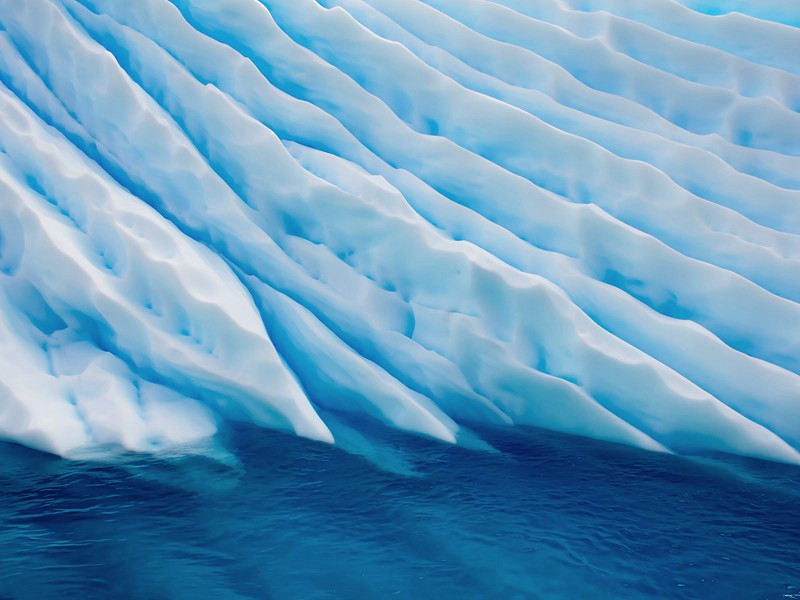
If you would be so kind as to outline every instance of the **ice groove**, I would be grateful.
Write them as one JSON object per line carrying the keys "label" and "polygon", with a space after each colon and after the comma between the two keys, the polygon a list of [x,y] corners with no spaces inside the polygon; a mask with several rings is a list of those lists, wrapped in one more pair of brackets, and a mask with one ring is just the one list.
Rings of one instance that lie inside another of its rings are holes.
{"label": "ice groove", "polygon": [[[172,450],[219,453],[215,433],[233,418],[333,443],[347,414],[448,443],[476,443],[472,428],[529,425],[665,452],[725,452],[800,464],[800,129],[798,75],[790,48],[798,39],[790,12],[764,6],[720,16],[720,31],[707,31],[708,3],[655,1],[652,15],[623,0],[553,2],[414,0],[140,0],[0,0],[0,437],[64,456]],[[737,43],[735,32],[765,42],[761,49]]]}

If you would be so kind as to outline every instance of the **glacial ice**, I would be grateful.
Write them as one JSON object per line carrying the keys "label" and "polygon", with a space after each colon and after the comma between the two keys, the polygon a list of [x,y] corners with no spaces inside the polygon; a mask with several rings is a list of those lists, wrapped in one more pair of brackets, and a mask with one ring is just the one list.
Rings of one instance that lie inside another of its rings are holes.
{"label": "glacial ice", "polygon": [[783,2],[680,0],[563,0],[0,0],[0,438],[64,456],[125,451],[191,451],[210,442],[227,420],[240,420],[336,444],[333,415],[361,417],[451,444],[473,439],[472,427],[528,425],[666,452],[725,452],[800,464],[800,11]]}

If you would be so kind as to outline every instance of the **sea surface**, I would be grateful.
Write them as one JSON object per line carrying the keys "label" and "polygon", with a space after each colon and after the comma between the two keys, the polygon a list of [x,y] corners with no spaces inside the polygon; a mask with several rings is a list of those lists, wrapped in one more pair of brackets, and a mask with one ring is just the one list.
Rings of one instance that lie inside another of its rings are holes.
{"label": "sea surface", "polygon": [[113,461],[66,461],[8,444],[0,445],[0,599],[126,598],[147,599],[258,598],[293,599],[342,598],[526,599],[623,598],[800,599],[800,469],[779,464],[721,457],[688,458],[649,453],[616,445],[534,430],[503,430],[479,432],[495,450],[455,447],[376,428],[367,439],[350,439],[350,451],[250,427],[237,427],[224,433],[227,458],[127,456]]}

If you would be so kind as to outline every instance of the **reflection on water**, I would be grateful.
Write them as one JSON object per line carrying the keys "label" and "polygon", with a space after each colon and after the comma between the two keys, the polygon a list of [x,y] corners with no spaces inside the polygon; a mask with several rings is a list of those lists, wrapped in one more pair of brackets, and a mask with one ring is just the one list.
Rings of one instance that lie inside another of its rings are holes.
{"label": "reflection on water", "polygon": [[537,431],[480,432],[498,452],[457,448],[380,430],[373,440],[350,438],[351,453],[264,430],[237,428],[224,441],[236,459],[227,463],[203,458],[161,459],[134,457],[112,464],[65,461],[9,445],[0,445],[0,598],[407,598],[739,598],[800,598],[800,468],[754,461],[678,458]]}

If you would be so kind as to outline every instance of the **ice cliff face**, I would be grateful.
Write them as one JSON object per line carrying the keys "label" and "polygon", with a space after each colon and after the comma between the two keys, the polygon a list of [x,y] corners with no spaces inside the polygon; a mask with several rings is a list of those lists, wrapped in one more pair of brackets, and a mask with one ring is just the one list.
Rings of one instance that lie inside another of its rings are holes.
{"label": "ice cliff face", "polygon": [[719,451],[800,463],[800,28],[798,6],[783,1],[627,0],[0,0],[0,437],[66,456],[89,450],[158,450],[208,440],[225,419],[240,419],[330,442],[332,418],[350,413],[372,417],[400,429],[457,444],[473,423],[532,425],[656,450]]}

